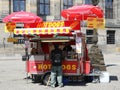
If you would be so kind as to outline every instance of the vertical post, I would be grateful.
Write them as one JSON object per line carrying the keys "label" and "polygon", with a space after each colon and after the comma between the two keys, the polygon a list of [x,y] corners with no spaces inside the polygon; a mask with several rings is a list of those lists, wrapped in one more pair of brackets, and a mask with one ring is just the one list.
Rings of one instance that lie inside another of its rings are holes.
{"label": "vertical post", "polygon": [[26,57],[28,57],[28,53],[29,41],[27,37],[25,37],[25,53]]}
{"label": "vertical post", "polygon": [[[27,62],[29,58],[28,56],[28,52],[29,42],[27,37],[23,37],[25,38],[25,52],[26,60],[26,64],[27,66]],[[26,72],[26,77],[27,83],[28,85],[28,72]]]}

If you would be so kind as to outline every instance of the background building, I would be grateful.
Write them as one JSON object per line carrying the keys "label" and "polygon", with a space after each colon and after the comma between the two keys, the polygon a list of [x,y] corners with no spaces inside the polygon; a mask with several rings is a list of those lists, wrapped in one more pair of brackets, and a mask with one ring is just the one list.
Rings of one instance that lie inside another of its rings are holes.
{"label": "background building", "polygon": [[[25,11],[34,13],[42,18],[43,18],[44,21],[59,20],[63,19],[60,14],[61,12],[61,10],[65,9],[74,5],[88,4],[92,4],[92,1],[99,1],[98,6],[99,6],[103,9],[104,13],[105,23],[105,29],[101,30],[98,30],[98,40],[99,38],[98,44],[101,48],[103,51],[108,52],[114,52],[119,53],[120,51],[120,37],[119,39],[120,33],[120,14],[119,16],[120,10],[120,1],[118,0],[81,0],[0,0],[0,34],[0,55],[3,56],[10,55],[23,54],[24,48],[23,50],[24,45],[22,43],[24,42],[20,37],[19,44],[9,43],[7,41],[8,36],[9,38],[9,33],[5,33],[4,31],[4,27],[5,23],[2,23],[2,19],[6,16],[13,12],[20,11]],[[93,30],[86,27],[82,27],[82,31],[87,35],[93,35]],[[87,38],[89,41],[87,42],[89,47],[91,44],[91,37],[87,37]]]}

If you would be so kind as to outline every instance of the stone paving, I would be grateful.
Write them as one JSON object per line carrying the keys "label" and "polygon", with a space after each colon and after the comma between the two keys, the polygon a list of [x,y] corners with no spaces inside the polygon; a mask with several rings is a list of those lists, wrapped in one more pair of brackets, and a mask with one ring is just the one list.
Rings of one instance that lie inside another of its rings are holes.
{"label": "stone paving", "polygon": [[110,83],[84,83],[74,84],[74,83],[71,85],[66,85],[62,88],[58,88],[58,87],[54,89],[40,84],[41,83],[32,83],[32,81],[30,80],[23,79],[26,77],[25,66],[25,62],[24,62],[20,59],[3,59],[5,60],[0,59],[0,90],[49,90],[47,89],[52,90],[120,90],[120,70],[119,72],[120,68],[120,54],[105,54],[104,52],[104,55],[105,63],[107,67],[107,71],[109,72],[110,78]]}

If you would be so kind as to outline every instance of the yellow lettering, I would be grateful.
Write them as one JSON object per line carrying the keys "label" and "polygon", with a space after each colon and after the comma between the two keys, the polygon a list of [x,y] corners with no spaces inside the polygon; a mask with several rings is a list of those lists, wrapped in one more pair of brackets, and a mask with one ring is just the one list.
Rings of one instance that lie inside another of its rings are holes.
{"label": "yellow lettering", "polygon": [[44,22],[43,26],[44,24],[44,27],[46,27],[48,26],[48,22]]}
{"label": "yellow lettering", "polygon": [[64,26],[64,22],[62,21],[60,25],[62,28]]}
{"label": "yellow lettering", "polygon": [[48,22],[48,27],[52,27],[53,26],[52,22]]}
{"label": "yellow lettering", "polygon": [[51,64],[48,64],[48,69],[51,69]]}
{"label": "yellow lettering", "polygon": [[37,26],[37,28],[43,27],[43,23],[38,23]]}
{"label": "yellow lettering", "polygon": [[52,25],[52,27],[56,27],[56,22],[53,22]]}
{"label": "yellow lettering", "polygon": [[72,65],[72,70],[76,70],[76,68],[77,70],[76,65]]}
{"label": "yellow lettering", "polygon": [[47,69],[47,65],[43,65],[43,69],[46,70]]}
{"label": "yellow lettering", "polygon": [[62,65],[62,69],[65,70],[65,65]]}
{"label": "yellow lettering", "polygon": [[41,27],[39,26],[43,27],[41,26],[46,27],[63,27],[64,25],[64,21],[60,22],[43,22],[43,24],[38,24],[37,27]]}
{"label": "yellow lettering", "polygon": [[38,68],[37,66],[38,70],[40,70],[42,69],[42,64],[38,64]]}
{"label": "yellow lettering", "polygon": [[67,65],[67,70],[70,70],[71,69],[71,65]]}
{"label": "yellow lettering", "polygon": [[38,64],[37,69],[40,70],[45,69],[43,70],[51,69],[51,64],[47,64],[41,65],[43,64]]}
{"label": "yellow lettering", "polygon": [[56,27],[60,27],[60,22],[56,22]]}
{"label": "yellow lettering", "polygon": [[76,70],[77,69],[76,65],[72,65],[68,64],[69,65],[62,65],[63,70]]}

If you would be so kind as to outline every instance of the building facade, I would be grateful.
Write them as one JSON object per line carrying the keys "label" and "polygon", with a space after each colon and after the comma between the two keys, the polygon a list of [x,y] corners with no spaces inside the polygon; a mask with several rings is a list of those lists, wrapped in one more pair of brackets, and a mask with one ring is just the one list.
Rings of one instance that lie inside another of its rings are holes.
{"label": "building facade", "polygon": [[[90,0],[0,0],[0,34],[0,49],[4,51],[2,52],[0,52],[0,54],[4,54],[8,52],[6,51],[12,52],[12,54],[16,53],[16,52],[18,53],[23,51],[21,44],[17,44],[9,43],[8,44],[7,39],[10,35],[9,33],[5,33],[4,29],[5,23],[2,22],[2,19],[6,16],[12,13],[13,12],[20,11],[24,11],[31,12],[41,17],[44,21],[59,20],[63,19],[60,14],[63,9],[66,9],[74,5],[88,4],[92,4],[92,1]],[[105,29],[98,29],[98,44],[103,51],[108,52],[120,52],[120,37],[119,39],[120,31],[120,14],[119,16],[120,10],[120,1],[118,0],[97,0],[99,1],[98,6],[99,6],[103,9],[104,13],[105,23]],[[93,30],[86,27],[82,27],[81,30],[83,32],[87,35],[93,35]],[[89,47],[92,43],[91,44],[88,40],[88,45]],[[90,38],[91,37],[87,37],[89,41]]]}

